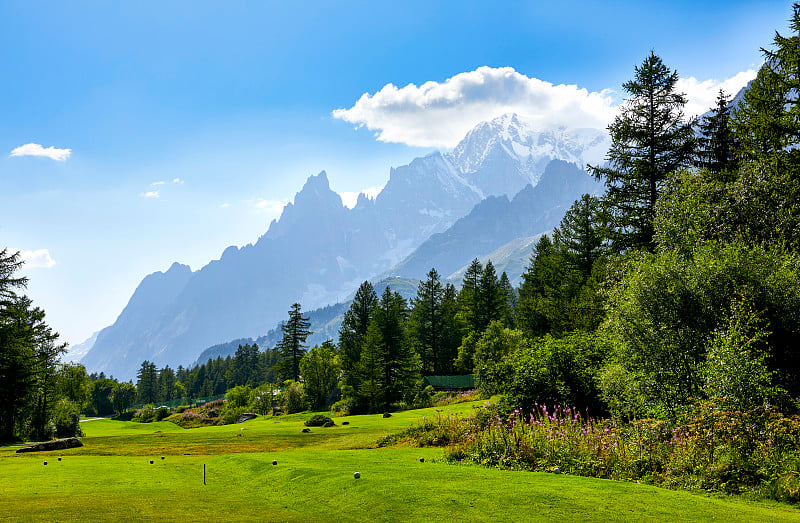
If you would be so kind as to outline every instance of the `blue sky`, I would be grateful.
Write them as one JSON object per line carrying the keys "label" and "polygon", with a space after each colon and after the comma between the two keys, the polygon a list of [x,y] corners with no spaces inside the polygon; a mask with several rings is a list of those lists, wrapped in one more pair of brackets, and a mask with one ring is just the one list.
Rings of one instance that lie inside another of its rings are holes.
{"label": "blue sky", "polygon": [[[0,2],[0,245],[24,250],[28,258],[29,294],[47,311],[50,324],[73,344],[114,321],[142,277],[179,261],[198,269],[229,246],[255,242],[309,176],[325,169],[335,191],[354,192],[386,184],[390,166],[402,165],[433,148],[451,147],[469,126],[488,115],[509,110],[543,110],[543,123],[568,116],[572,125],[602,122],[623,97],[620,86],[652,49],[687,81],[683,85],[700,101],[724,81],[757,68],[761,61],[760,47],[769,45],[775,30],[786,32],[789,2],[465,2],[179,2],[26,2]],[[533,107],[544,93],[549,106],[562,98],[579,112]],[[459,96],[439,114],[428,110],[430,99],[441,100],[454,92]],[[527,99],[511,100],[520,91]]]}

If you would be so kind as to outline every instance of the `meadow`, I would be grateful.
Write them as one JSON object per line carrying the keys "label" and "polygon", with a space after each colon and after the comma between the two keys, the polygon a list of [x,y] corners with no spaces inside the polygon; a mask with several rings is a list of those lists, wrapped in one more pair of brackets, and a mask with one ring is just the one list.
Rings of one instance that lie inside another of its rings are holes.
{"label": "meadow", "polygon": [[11,446],[0,449],[0,515],[7,521],[188,520],[219,521],[462,521],[528,519],[607,520],[657,520],[800,521],[800,512],[791,506],[668,490],[645,485],[556,474],[510,471],[444,461],[442,448],[375,447],[378,439],[438,415],[466,416],[479,402],[395,413],[389,419],[376,415],[335,418],[336,426],[301,432],[309,413],[275,417],[262,417],[240,424],[186,430],[166,421],[145,424],[107,419],[83,422],[85,447],[64,451],[16,454]]}

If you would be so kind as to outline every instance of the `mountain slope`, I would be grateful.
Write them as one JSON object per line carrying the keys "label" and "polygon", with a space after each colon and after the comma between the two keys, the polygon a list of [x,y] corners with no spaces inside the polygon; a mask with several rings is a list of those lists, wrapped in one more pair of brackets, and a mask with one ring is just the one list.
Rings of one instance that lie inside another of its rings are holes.
{"label": "mountain slope", "polygon": [[[406,258],[433,235],[444,232],[476,206],[488,193],[497,197],[500,214],[519,183],[548,182],[538,169],[554,157],[581,162],[584,154],[603,140],[601,131],[537,131],[517,117],[507,116],[477,127],[451,154],[433,153],[391,170],[388,183],[374,200],[361,196],[353,209],[344,208],[340,196],[330,189],[325,171],[309,178],[301,190],[257,242],[244,247],[228,247],[219,258],[193,273],[188,268],[147,276],[113,325],[103,330],[82,361],[90,371],[102,371],[124,379],[132,378],[143,360],[148,359],[160,366],[192,363],[203,348],[240,338],[256,338],[281,321],[292,302],[300,302],[306,311],[342,301],[363,281],[383,273]],[[536,218],[545,229],[553,220],[546,216],[555,212],[539,201]],[[442,273],[456,270],[462,265],[460,257],[443,263]],[[522,236],[534,234],[517,224],[512,228]],[[492,215],[490,206],[498,203],[490,200],[481,208]],[[486,243],[484,251],[489,252],[497,246],[493,240]],[[423,277],[425,272],[414,271],[414,277]],[[499,220],[493,227],[505,228]]]}
{"label": "mountain slope", "polygon": [[475,206],[469,214],[459,220],[445,232],[433,235],[412,254],[387,273],[403,277],[422,278],[433,267],[441,274],[451,274],[475,258],[481,258],[506,243],[519,238],[533,236],[557,226],[566,211],[578,197],[585,193],[594,194],[600,191],[602,185],[573,164],[554,159],[548,164],[540,181],[535,187],[528,185],[511,200],[504,196],[490,197]]}

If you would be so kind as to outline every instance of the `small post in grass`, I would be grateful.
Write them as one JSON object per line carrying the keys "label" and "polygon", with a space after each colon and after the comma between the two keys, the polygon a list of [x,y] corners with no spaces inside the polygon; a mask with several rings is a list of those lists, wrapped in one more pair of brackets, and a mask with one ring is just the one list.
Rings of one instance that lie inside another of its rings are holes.
{"label": "small post in grass", "polygon": [[206,466],[204,463],[203,468],[203,479],[204,487],[206,484]]}

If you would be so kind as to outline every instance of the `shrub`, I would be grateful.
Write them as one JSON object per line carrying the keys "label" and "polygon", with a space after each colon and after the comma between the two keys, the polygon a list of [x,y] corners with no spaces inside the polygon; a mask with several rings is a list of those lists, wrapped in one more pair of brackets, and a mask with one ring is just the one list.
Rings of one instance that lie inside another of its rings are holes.
{"label": "shrub", "polygon": [[227,391],[226,396],[229,407],[238,408],[245,407],[249,404],[252,390],[249,385],[239,385]]}
{"label": "shrub", "polygon": [[133,421],[145,423],[150,422],[154,420],[156,415],[156,410],[153,404],[148,404],[140,408],[133,417],[132,420]]}
{"label": "shrub", "polygon": [[327,416],[320,414],[316,414],[306,421],[305,425],[309,427],[317,427],[322,426],[329,422],[333,422],[331,418]]}
{"label": "shrub", "polygon": [[237,422],[240,415],[246,411],[246,407],[236,407],[230,404],[225,407],[220,416],[220,423],[224,425],[233,424]]}
{"label": "shrub", "polygon": [[302,412],[306,407],[306,396],[305,398],[303,384],[288,380],[285,384],[285,388],[281,396],[281,402],[284,411],[288,414]]}
{"label": "shrub", "polygon": [[80,408],[76,403],[65,398],[63,398],[56,403],[54,407],[52,420],[57,437],[61,438],[77,436],[82,436],[82,431],[80,425]]}
{"label": "shrub", "polygon": [[334,403],[331,407],[331,411],[334,415],[339,416],[346,416],[350,415],[356,411],[354,410],[355,404],[355,399],[347,397],[340,400]]}

